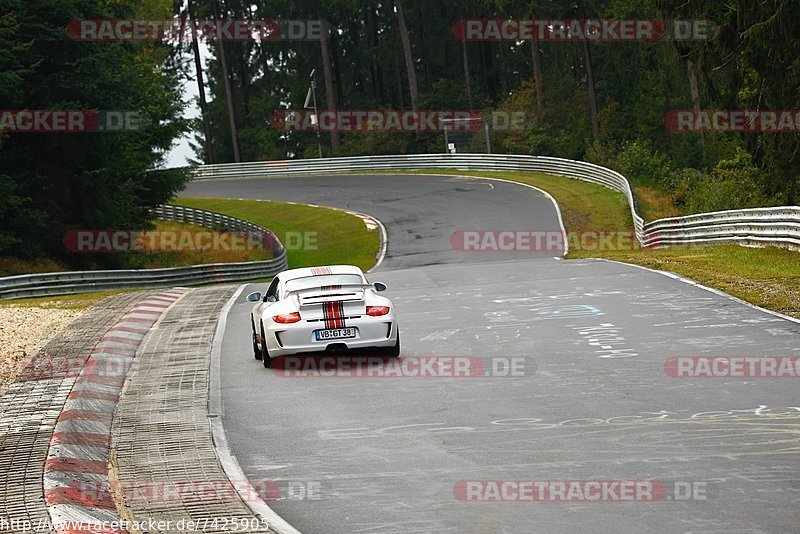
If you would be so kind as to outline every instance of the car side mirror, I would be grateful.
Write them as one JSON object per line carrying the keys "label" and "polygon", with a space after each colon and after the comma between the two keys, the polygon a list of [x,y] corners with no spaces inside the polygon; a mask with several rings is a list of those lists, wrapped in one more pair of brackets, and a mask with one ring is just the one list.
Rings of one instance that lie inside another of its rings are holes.
{"label": "car side mirror", "polygon": [[255,292],[250,294],[246,297],[246,301],[254,303],[259,302],[262,300],[262,294],[258,292]]}
{"label": "car side mirror", "polygon": [[269,296],[264,298],[264,302],[270,303],[274,303],[278,301],[277,300],[276,297],[272,296]]}
{"label": "car side mirror", "polygon": [[379,282],[375,282],[373,286],[375,290],[375,291],[380,292],[386,291],[388,287],[384,284]]}

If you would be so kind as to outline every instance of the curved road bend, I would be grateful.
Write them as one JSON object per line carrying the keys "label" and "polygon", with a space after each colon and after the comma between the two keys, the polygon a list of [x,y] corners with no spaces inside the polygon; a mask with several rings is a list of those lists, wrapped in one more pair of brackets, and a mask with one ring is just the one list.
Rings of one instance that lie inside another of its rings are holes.
{"label": "curved road bend", "polygon": [[191,183],[184,195],[212,198],[240,198],[287,201],[349,209],[375,216],[385,224],[388,235],[388,250],[381,271],[439,264],[489,262],[533,257],[550,258],[564,255],[562,250],[538,253],[464,253],[452,250],[450,239],[453,232],[463,230],[535,230],[560,231],[560,225],[551,201],[538,190],[500,181],[476,180],[453,177],[431,177],[412,175],[379,175],[375,176],[338,175],[326,177],[200,182]]}
{"label": "curved road bend", "polygon": [[[281,499],[270,505],[304,534],[422,532],[485,533],[570,532],[793,532],[800,522],[797,504],[800,493],[800,396],[796,379],[677,379],[665,375],[664,360],[674,356],[800,356],[800,325],[653,272],[599,260],[562,261],[523,254],[460,253],[450,250],[449,236],[455,229],[553,229],[559,226],[553,205],[535,190],[505,183],[437,177],[376,175],[191,183],[186,196],[271,199],[320,204],[362,211],[383,220],[389,231],[389,257],[372,279],[386,282],[400,313],[404,356],[478,356],[484,358],[520,358],[526,375],[506,378],[382,379],[280,378],[252,358],[247,319],[251,305],[240,301],[232,308],[223,342],[222,367],[223,422],[234,453],[250,480],[278,480],[282,486],[320,484],[312,499]],[[464,480],[659,480],[669,488],[693,486],[706,494],[689,501],[516,503],[464,502],[454,496],[454,486]]]}

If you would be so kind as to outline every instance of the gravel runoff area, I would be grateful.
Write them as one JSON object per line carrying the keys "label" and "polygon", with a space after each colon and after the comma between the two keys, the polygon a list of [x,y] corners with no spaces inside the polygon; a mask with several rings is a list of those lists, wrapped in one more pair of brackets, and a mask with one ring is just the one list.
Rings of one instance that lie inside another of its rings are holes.
{"label": "gravel runoff area", "polygon": [[[79,372],[105,332],[143,296],[139,292],[108,298],[82,312],[71,311],[66,314],[82,314],[56,336],[54,330],[40,337],[44,340],[51,338],[41,349],[25,360],[15,380],[6,386],[6,391],[0,398],[0,470],[4,474],[0,480],[0,520],[14,522],[10,531],[38,530],[48,533],[50,520],[45,500],[43,477],[51,445],[51,439],[65,404],[78,379]],[[16,317],[15,323],[7,323],[5,333],[10,327],[31,326],[24,322],[21,315],[15,315],[3,306],[4,317]]]}
{"label": "gravel runoff area", "polygon": [[3,306],[0,309],[0,396],[2,396],[27,362],[51,339],[63,333],[71,323],[83,314],[87,310],[33,307]]}
{"label": "gravel runoff area", "polygon": [[[98,392],[119,378],[97,366],[94,378],[84,378],[83,360],[98,357],[100,347],[114,355],[122,342],[134,337],[118,319],[127,312],[127,321],[143,321],[161,313],[144,300],[145,292],[105,300],[86,310],[52,315],[63,322],[81,315],[57,333],[51,322],[49,332],[39,311],[62,311],[3,308],[4,316],[14,320],[4,330],[11,339],[27,325],[39,318],[47,335],[41,335],[33,328],[24,333],[31,338],[51,339],[36,352],[33,343],[17,345],[33,352],[0,397],[0,465],[5,473],[0,488],[0,516],[47,532],[52,521],[86,521],[120,517],[135,525],[163,521],[167,527],[144,528],[151,532],[215,532],[275,533],[273,518],[255,516],[235,488],[246,481],[228,479],[215,450],[208,411],[209,372],[212,341],[221,309],[236,286],[195,289],[157,320],[156,325],[136,338],[144,338],[114,417],[114,451],[108,461],[88,461],[83,457],[102,448],[96,429],[101,420],[84,410],[105,408],[112,395]],[[58,426],[69,423],[78,430],[66,431]],[[107,476],[113,477],[107,482],[89,483]],[[129,532],[143,532],[136,525]],[[150,296],[163,300],[161,293]]]}

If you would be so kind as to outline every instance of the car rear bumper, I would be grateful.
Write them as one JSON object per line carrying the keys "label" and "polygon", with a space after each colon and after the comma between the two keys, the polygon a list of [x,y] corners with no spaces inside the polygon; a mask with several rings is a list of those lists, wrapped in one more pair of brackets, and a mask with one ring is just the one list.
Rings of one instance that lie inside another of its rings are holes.
{"label": "car rear bumper", "polygon": [[326,329],[324,322],[308,322],[304,321],[291,325],[276,325],[265,332],[267,339],[267,346],[271,357],[277,357],[295,354],[322,352],[328,350],[333,344],[338,348],[356,349],[392,347],[396,344],[398,335],[398,326],[393,313],[382,317],[362,317],[358,319],[347,319],[345,328],[355,328],[359,332],[355,339],[333,339],[321,341],[316,341],[314,331]]}

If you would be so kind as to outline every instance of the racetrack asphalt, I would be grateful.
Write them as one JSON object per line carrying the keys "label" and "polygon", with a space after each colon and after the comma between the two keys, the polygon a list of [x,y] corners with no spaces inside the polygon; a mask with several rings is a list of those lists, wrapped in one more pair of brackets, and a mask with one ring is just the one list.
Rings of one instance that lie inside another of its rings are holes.
{"label": "racetrack asphalt", "polygon": [[[800,397],[797,379],[673,379],[663,369],[668,358],[679,356],[800,356],[800,325],[657,273],[608,261],[553,259],[560,254],[468,253],[451,250],[450,235],[459,229],[548,231],[560,228],[554,205],[536,190],[502,182],[439,177],[378,175],[200,182],[190,184],[185,196],[268,199],[309,203],[356,210],[381,219],[389,233],[389,254],[370,280],[386,282],[401,319],[402,359],[421,357],[477,357],[489,368],[513,362],[519,365],[518,376],[431,378],[325,378],[287,377],[265,369],[252,356],[248,318],[250,306],[241,299],[230,312],[223,342],[221,373],[224,427],[233,451],[250,481],[275,480],[285,490],[272,508],[303,533],[398,532],[516,533],[539,532],[796,532],[800,521],[797,503],[800,493]],[[457,497],[465,481],[589,481],[654,480],[670,490],[695,487],[694,499],[665,499],[658,502],[464,502]]]}
{"label": "racetrack asphalt", "polygon": [[536,189],[496,180],[477,180],[454,177],[431,177],[411,175],[378,175],[374,176],[338,175],[329,177],[201,182],[191,183],[184,196],[213,198],[240,198],[297,202],[352,210],[376,217],[384,223],[388,234],[388,252],[380,269],[386,270],[439,264],[493,262],[508,259],[550,258],[563,255],[561,248],[538,252],[519,252],[465,253],[452,249],[451,237],[454,232],[476,230],[531,230],[560,232],[561,227],[550,200]]}

